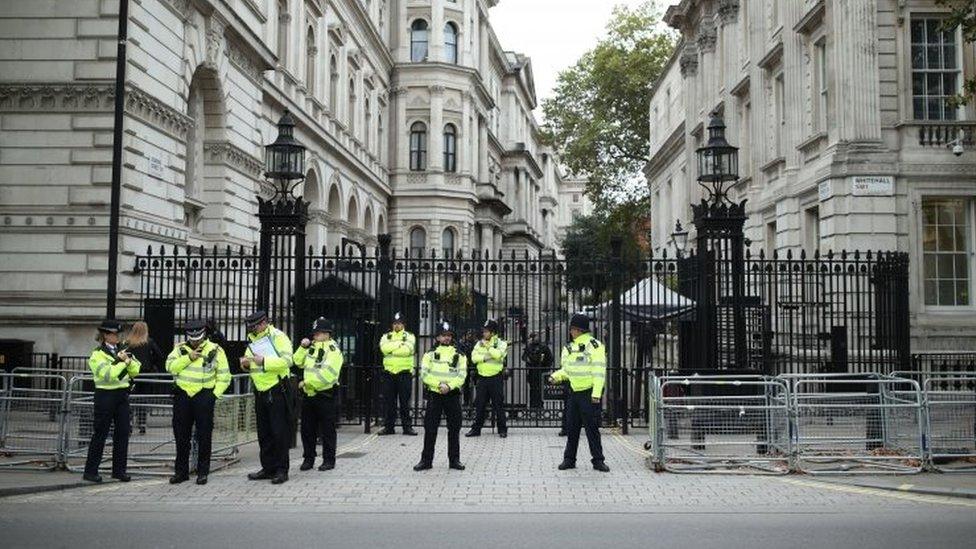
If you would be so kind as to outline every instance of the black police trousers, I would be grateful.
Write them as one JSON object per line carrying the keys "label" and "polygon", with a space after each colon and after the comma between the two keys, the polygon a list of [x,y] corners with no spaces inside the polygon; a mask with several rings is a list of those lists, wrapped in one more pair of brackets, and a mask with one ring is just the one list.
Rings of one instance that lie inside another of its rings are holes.
{"label": "black police trousers", "polygon": [[189,461],[191,446],[191,436],[195,427],[195,437],[198,449],[196,472],[198,476],[209,475],[212,445],[212,434],[214,422],[214,415],[215,397],[212,389],[202,389],[191,398],[182,388],[174,387],[173,418],[172,422],[176,448],[175,472],[176,476],[189,476]]}
{"label": "black police trousers", "polygon": [[285,392],[280,383],[265,392],[256,392],[255,404],[260,460],[263,471],[270,474],[281,473],[288,473],[289,467],[289,453],[291,429],[289,423],[289,415]]}
{"label": "black police trousers", "polygon": [[578,448],[581,428],[585,430],[593,464],[603,462],[604,458],[599,428],[601,405],[591,401],[592,389],[588,389],[581,391],[575,391],[571,393],[566,411],[567,429],[567,442],[564,454],[564,460],[575,464]]}
{"label": "black police trousers", "polygon": [[127,467],[127,456],[130,431],[130,416],[129,393],[127,388],[119,389],[95,389],[94,394],[93,432],[87,455],[85,470],[86,475],[97,475],[104,451],[104,446],[111,427],[114,425],[112,444],[112,475],[118,475],[125,474]]}
{"label": "black police trousers", "polygon": [[394,374],[384,370],[384,397],[386,409],[385,414],[385,428],[391,430],[395,428],[398,408],[397,402],[399,399],[399,416],[404,430],[412,427],[411,408],[411,402],[412,376],[410,370]]}
{"label": "black police trousers", "polygon": [[487,404],[490,399],[497,424],[497,433],[507,433],[506,417],[504,407],[504,384],[503,375],[500,373],[493,376],[479,378],[477,384],[477,391],[475,399],[476,414],[472,426],[472,430],[478,432],[482,429],[486,418]]}
{"label": "black police trousers", "polygon": [[321,436],[323,443],[323,449],[322,456],[326,462],[335,462],[337,442],[336,424],[337,418],[337,405],[334,394],[334,388],[311,396],[305,395],[302,402],[301,425],[301,436],[303,447],[303,457],[307,460],[313,460],[316,456],[316,448],[317,440]]}
{"label": "black police trousers", "polygon": [[422,462],[432,462],[441,418],[442,414],[446,416],[448,431],[448,457],[451,462],[458,461],[460,457],[460,432],[462,420],[462,414],[459,390],[454,390],[445,395],[435,392],[429,391],[424,421],[424,442],[422,457]]}

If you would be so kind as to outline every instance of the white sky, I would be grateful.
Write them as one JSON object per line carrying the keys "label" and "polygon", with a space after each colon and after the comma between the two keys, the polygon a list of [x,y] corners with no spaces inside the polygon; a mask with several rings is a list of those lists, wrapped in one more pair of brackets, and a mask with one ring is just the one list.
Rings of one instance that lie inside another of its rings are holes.
{"label": "white sky", "polygon": [[[575,63],[583,53],[592,48],[603,35],[613,7],[622,4],[633,7],[639,5],[644,0],[500,0],[499,4],[490,11],[490,19],[503,48],[525,54],[532,59],[533,72],[540,105],[543,99],[549,96],[559,72]],[[671,5],[668,0],[657,0],[659,6]]]}

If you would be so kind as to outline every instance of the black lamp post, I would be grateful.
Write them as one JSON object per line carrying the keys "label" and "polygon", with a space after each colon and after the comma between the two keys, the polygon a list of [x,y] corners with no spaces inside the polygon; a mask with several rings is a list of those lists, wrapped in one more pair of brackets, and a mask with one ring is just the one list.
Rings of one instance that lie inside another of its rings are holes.
{"label": "black lamp post", "polygon": [[671,240],[675,248],[676,254],[680,259],[687,250],[689,232],[681,226],[680,220],[676,220],[675,228],[671,235]]}
{"label": "black lamp post", "polygon": [[[707,369],[730,369],[741,370],[749,367],[746,340],[744,306],[744,246],[745,200],[736,205],[727,198],[728,185],[738,180],[738,148],[730,145],[725,136],[725,124],[718,112],[713,112],[709,119],[707,144],[697,150],[698,170],[698,182],[708,194],[697,204],[692,204],[696,234],[695,261],[689,262],[689,267],[698,271],[691,276],[698,311],[696,336],[703,338],[694,345],[694,361]],[[719,364],[719,347],[728,347],[728,338],[722,336],[718,321],[720,308],[731,308],[733,321],[734,364]],[[682,233],[679,224],[675,233],[676,244]]]}
{"label": "black lamp post", "polygon": [[738,177],[738,148],[730,145],[727,141],[725,135],[726,124],[717,112],[712,112],[708,127],[708,143],[697,150],[699,176],[698,181],[708,192],[713,203],[720,203],[726,199],[725,183],[737,181]]}
{"label": "black lamp post", "polygon": [[[273,182],[275,189],[273,197],[268,200],[258,197],[258,215],[261,225],[258,293],[256,307],[267,310],[276,321],[287,325],[282,327],[296,338],[304,332],[306,322],[303,314],[305,286],[305,229],[308,218],[308,203],[293,194],[294,189],[305,177],[305,159],[306,149],[294,136],[296,123],[287,108],[278,123],[278,136],[274,142],[265,146],[265,177]],[[276,288],[275,294],[271,294],[271,288]]]}
{"label": "black lamp post", "polygon": [[305,178],[305,158],[306,148],[294,138],[295,122],[287,108],[277,124],[279,134],[275,141],[265,146],[265,177],[272,180],[275,185],[275,195],[273,201],[293,198],[292,192],[299,182]]}

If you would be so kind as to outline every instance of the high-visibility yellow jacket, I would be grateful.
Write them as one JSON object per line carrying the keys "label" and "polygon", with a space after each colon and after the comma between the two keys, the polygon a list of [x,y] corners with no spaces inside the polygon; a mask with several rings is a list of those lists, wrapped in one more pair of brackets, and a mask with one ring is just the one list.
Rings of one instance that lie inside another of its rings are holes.
{"label": "high-visibility yellow jacket", "polygon": [[442,382],[447,384],[451,390],[456,390],[462,387],[466,379],[467,361],[463,353],[459,353],[454,346],[440,345],[423,355],[421,366],[421,380],[428,389],[434,392],[439,392],[439,387]]}
{"label": "high-visibility yellow jacket", "polygon": [[309,396],[313,396],[318,393],[329,390],[338,385],[341,368],[343,364],[343,354],[334,340],[317,342],[313,341],[308,348],[300,346],[293,355],[294,362],[296,366],[303,369],[304,392]]}
{"label": "high-visibility yellow jacket", "polygon": [[[266,356],[263,365],[251,363],[249,373],[253,384],[256,390],[260,392],[268,391],[277,385],[281,379],[288,377],[292,363],[292,343],[286,334],[269,324],[265,330],[257,334],[248,333],[247,337],[251,343],[265,337],[270,337],[273,345],[278,355],[277,357]],[[253,354],[249,346],[244,355],[252,358]]]}
{"label": "high-visibility yellow jacket", "polygon": [[133,356],[128,365],[116,359],[113,353],[107,345],[103,345],[94,349],[89,359],[89,367],[93,374],[95,387],[98,389],[113,390],[127,388],[131,385],[129,379],[137,376],[140,370],[141,363]]}
{"label": "high-visibility yellow jacket", "polygon": [[405,330],[388,332],[381,337],[380,344],[380,349],[383,356],[383,366],[386,371],[392,374],[413,370],[414,364],[414,354],[416,339],[413,334]]}
{"label": "high-visibility yellow jacket", "polygon": [[572,391],[577,392],[592,389],[592,398],[601,398],[605,383],[606,373],[606,349],[598,340],[588,333],[584,333],[562,349],[561,358],[561,368],[551,375],[558,382],[569,381]]}
{"label": "high-visibility yellow jacket", "polygon": [[200,356],[195,360],[191,360],[190,354],[194,349],[187,343],[179,345],[173,349],[167,358],[165,366],[167,371],[173,375],[176,385],[192,398],[203,389],[212,389],[215,396],[219,398],[224,394],[231,382],[231,375],[225,352],[219,345],[208,340],[204,340],[196,349]]}
{"label": "high-visibility yellow jacket", "polygon": [[478,375],[482,377],[490,377],[499,374],[504,368],[508,350],[508,343],[494,334],[491,339],[487,341],[483,339],[479,340],[474,347],[471,353],[471,358],[477,368]]}

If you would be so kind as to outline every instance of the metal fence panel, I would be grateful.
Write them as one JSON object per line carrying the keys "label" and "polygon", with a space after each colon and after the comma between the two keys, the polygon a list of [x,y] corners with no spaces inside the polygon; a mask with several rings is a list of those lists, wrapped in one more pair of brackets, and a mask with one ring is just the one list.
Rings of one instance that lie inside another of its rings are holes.
{"label": "metal fence panel", "polygon": [[795,455],[794,465],[797,470],[813,474],[878,473],[915,473],[921,471],[924,463],[923,418],[923,402],[919,384],[913,380],[870,374],[866,375],[806,375],[784,376],[789,383],[793,417],[792,431]]}
{"label": "metal fence panel", "polygon": [[[175,456],[175,444],[172,427],[173,379],[165,374],[136,377],[130,399],[130,430],[128,461],[128,471],[133,474],[152,475],[172,475]],[[232,390],[215,404],[211,470],[217,470],[237,461],[239,447],[257,440],[254,410],[254,396],[250,391],[246,376],[234,376]],[[82,472],[93,428],[93,388],[90,376],[75,376],[68,384],[63,442],[65,466],[69,471]],[[108,471],[111,467],[111,448],[114,432],[114,427],[106,444],[101,468]],[[191,468],[195,465],[196,446],[192,441]]]}
{"label": "metal fence panel", "polygon": [[651,391],[657,395],[656,418],[653,423],[656,432],[652,433],[659,468],[671,472],[782,474],[789,472],[790,441],[789,434],[789,415],[787,387],[783,381],[759,376],[700,376],[672,377],[661,377]]}
{"label": "metal fence panel", "polygon": [[976,374],[956,374],[942,373],[926,376],[923,386],[926,408],[926,430],[929,449],[929,464],[933,469],[943,472],[976,472]]}
{"label": "metal fence panel", "polygon": [[63,376],[39,373],[18,372],[0,374],[0,468],[55,469],[60,461],[60,446],[62,422],[62,413],[65,395],[66,380]]}

